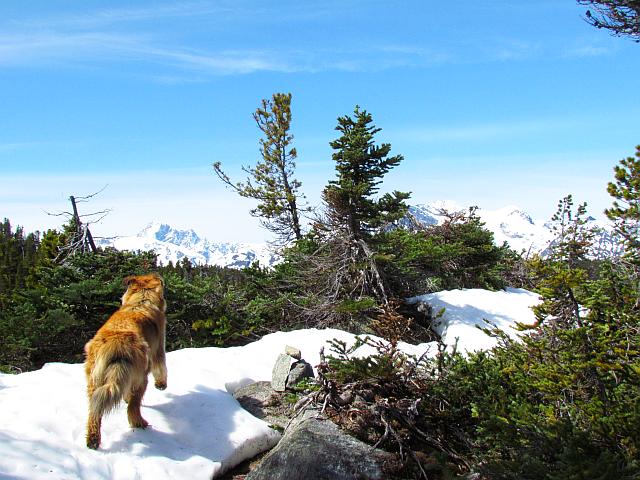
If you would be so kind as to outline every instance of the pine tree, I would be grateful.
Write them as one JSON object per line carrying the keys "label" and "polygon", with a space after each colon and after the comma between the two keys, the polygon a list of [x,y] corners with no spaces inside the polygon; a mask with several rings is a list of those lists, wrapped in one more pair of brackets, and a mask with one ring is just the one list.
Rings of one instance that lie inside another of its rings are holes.
{"label": "pine tree", "polygon": [[18,226],[13,233],[11,224],[8,219],[4,219],[4,222],[0,223],[0,295],[9,295],[12,291],[21,289],[25,287],[27,279],[36,265],[36,258],[40,241],[38,232],[32,233],[25,236],[23,228]]}
{"label": "pine tree", "polygon": [[586,202],[578,205],[574,214],[573,211],[573,199],[571,193],[559,201],[557,210],[551,219],[551,229],[555,234],[555,238],[549,250],[549,255],[551,259],[566,263],[569,267],[573,267],[577,262],[585,259],[592,245],[595,234],[594,229],[587,226],[587,219],[585,218],[587,211],[587,206]]}
{"label": "pine tree", "polygon": [[409,193],[395,191],[384,195],[378,199],[374,198],[378,191],[383,177],[403,160],[403,155],[388,156],[392,146],[387,143],[375,145],[373,136],[381,130],[372,125],[372,116],[365,110],[361,110],[356,106],[353,118],[349,116],[339,117],[336,129],[342,136],[329,144],[335,151],[331,157],[336,163],[337,179],[329,182],[323,193],[323,198],[327,205],[328,214],[333,223],[346,227],[347,231],[357,239],[366,238],[382,226],[400,219],[405,215],[408,207],[403,201],[409,198]]}
{"label": "pine tree", "polygon": [[557,211],[551,219],[552,227],[556,237],[547,248],[547,259],[534,258],[531,265],[534,274],[538,279],[538,291],[545,298],[545,302],[533,308],[540,322],[546,322],[551,324],[552,329],[576,325],[583,326],[583,313],[580,306],[579,298],[586,282],[590,279],[588,273],[583,266],[593,242],[594,230],[588,226],[585,218],[586,212],[586,203],[579,204],[574,213],[572,196],[568,195],[559,201]]}
{"label": "pine tree", "polygon": [[297,156],[296,149],[291,147],[293,136],[290,132],[291,117],[291,94],[274,93],[271,100],[262,99],[262,106],[255,111],[253,118],[264,136],[260,141],[261,160],[253,167],[242,167],[243,171],[248,174],[246,181],[234,184],[222,170],[220,161],[213,164],[214,169],[219,178],[243,197],[252,198],[258,201],[258,206],[250,211],[252,215],[260,218],[263,226],[275,234],[281,243],[287,243],[293,239],[300,240],[302,236],[301,215],[307,209],[299,204],[304,197],[300,192],[301,182],[294,178],[295,160]]}
{"label": "pine tree", "polygon": [[625,244],[625,255],[635,266],[640,266],[640,144],[636,149],[635,157],[628,157],[620,161],[620,165],[614,166],[615,181],[608,184],[607,191],[614,199],[612,208],[604,210],[607,217],[615,223],[616,232],[622,237]]}
{"label": "pine tree", "polygon": [[409,197],[409,193],[395,192],[375,198],[384,175],[403,160],[401,155],[389,157],[391,146],[387,144],[375,145],[373,136],[381,130],[372,125],[372,116],[356,106],[353,118],[349,116],[339,117],[336,129],[342,136],[329,144],[335,151],[331,157],[336,163],[337,179],[329,183],[322,193],[325,204],[325,215],[317,220],[312,231],[312,241],[318,246],[310,255],[301,251],[298,271],[299,279],[306,296],[302,310],[306,323],[321,326],[340,326],[357,329],[365,325],[385,307],[390,304],[386,282],[378,263],[377,241],[384,226],[399,220],[407,212],[407,206],[403,201]]}

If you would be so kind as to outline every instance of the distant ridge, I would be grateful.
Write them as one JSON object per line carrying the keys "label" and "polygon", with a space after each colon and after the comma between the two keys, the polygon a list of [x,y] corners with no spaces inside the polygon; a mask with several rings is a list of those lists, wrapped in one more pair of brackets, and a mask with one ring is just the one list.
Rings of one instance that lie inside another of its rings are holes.
{"label": "distant ridge", "polygon": [[[535,220],[527,213],[516,206],[509,205],[495,210],[477,209],[476,213],[485,224],[485,228],[493,232],[495,243],[501,246],[505,241],[514,250],[518,252],[545,254],[555,236],[549,221]],[[609,224],[598,221],[592,217],[588,217],[588,225],[600,229],[594,239],[593,258],[607,258],[621,254],[621,244],[615,237]],[[440,201],[427,204],[411,206],[408,211],[421,223],[426,226],[441,223],[444,218],[440,213],[442,209],[452,212],[469,209],[466,207],[462,207],[451,201]]]}
{"label": "distant ridge", "polygon": [[118,237],[114,239],[103,239],[98,242],[100,246],[105,247],[110,246],[118,250],[139,251],[147,251],[151,250],[157,253],[159,263],[165,265],[171,262],[175,264],[185,258],[189,259],[192,263],[202,265],[214,265],[239,269],[247,267],[256,261],[262,266],[271,266],[280,258],[271,250],[267,244],[255,243],[215,243],[199,237],[193,229],[187,230],[178,230],[167,224],[151,222],[135,236]]}
{"label": "distant ridge", "polygon": [[[98,244],[103,247],[109,246],[119,250],[138,251],[153,251],[157,253],[159,263],[165,265],[171,262],[175,264],[187,257],[192,263],[202,265],[213,265],[241,269],[249,266],[257,261],[264,267],[272,266],[280,260],[279,255],[266,243],[235,243],[231,242],[215,243],[199,236],[193,229],[185,230],[178,230],[167,224],[152,222],[142,229],[137,235],[98,240]],[[493,234],[497,245],[507,242],[512,249],[526,254],[540,253],[544,255],[554,237],[549,222],[535,220],[527,213],[515,206],[507,206],[496,210],[477,209],[477,214]],[[452,212],[467,209],[449,201],[440,201],[427,204],[411,206],[409,211],[418,222],[426,226],[442,223],[443,217],[440,213],[442,209]],[[605,258],[617,255],[621,252],[620,244],[616,241],[609,225],[600,223],[590,217],[590,223],[602,229],[595,239],[594,258]]]}

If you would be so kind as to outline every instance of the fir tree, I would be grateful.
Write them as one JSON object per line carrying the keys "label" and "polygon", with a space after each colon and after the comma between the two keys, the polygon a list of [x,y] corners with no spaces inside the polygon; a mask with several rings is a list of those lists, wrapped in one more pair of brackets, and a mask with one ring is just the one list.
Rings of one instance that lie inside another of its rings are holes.
{"label": "fir tree", "polygon": [[242,167],[243,171],[248,174],[246,181],[235,183],[222,171],[220,161],[213,164],[214,169],[219,178],[243,197],[252,198],[258,201],[258,206],[250,211],[252,215],[260,218],[262,225],[275,234],[281,243],[286,243],[293,239],[300,240],[302,236],[301,215],[306,209],[299,204],[304,197],[300,192],[301,182],[294,178],[295,160],[297,156],[296,149],[290,146],[294,136],[290,133],[291,115],[291,94],[274,93],[271,100],[262,99],[262,106],[252,115],[257,125],[264,135],[260,142],[261,160],[253,167]]}
{"label": "fir tree", "polygon": [[584,265],[593,242],[594,230],[586,225],[586,203],[579,204],[574,213],[572,196],[568,195],[558,202],[558,209],[551,220],[556,237],[547,248],[547,259],[534,258],[531,263],[533,273],[538,279],[538,290],[545,299],[543,303],[533,308],[540,322],[546,322],[551,324],[552,329],[583,325],[583,313],[581,309],[579,299],[585,284],[589,279],[589,274]]}
{"label": "fir tree", "polygon": [[356,239],[365,238],[381,226],[398,220],[404,216],[408,208],[404,201],[409,198],[409,193],[395,191],[384,195],[378,199],[374,198],[378,191],[383,177],[403,160],[402,154],[389,157],[391,145],[386,142],[378,146],[374,142],[374,135],[381,130],[372,125],[372,116],[365,110],[361,110],[356,106],[353,118],[349,116],[339,117],[336,129],[341,133],[341,137],[329,144],[335,151],[331,157],[336,163],[337,179],[329,182],[322,195],[328,207],[328,214],[335,224],[343,225]]}
{"label": "fir tree", "polygon": [[404,200],[409,197],[409,193],[395,192],[375,198],[384,175],[401,162],[402,155],[388,156],[392,146],[388,144],[375,145],[374,136],[381,130],[372,125],[372,118],[369,113],[356,107],[353,116],[339,117],[336,129],[342,135],[330,144],[335,151],[332,156],[336,164],[337,179],[329,182],[323,193],[325,204],[325,215],[317,220],[308,238],[315,248],[312,252],[299,251],[295,276],[304,293],[300,307],[305,323],[320,326],[341,326],[345,328],[358,329],[369,323],[380,312],[380,308],[389,305],[386,280],[382,275],[379,264],[377,242],[383,227],[401,218],[408,211]]}
{"label": "fir tree", "polygon": [[592,245],[595,233],[594,229],[587,226],[587,218],[585,218],[587,210],[587,206],[586,202],[578,205],[574,213],[573,209],[573,199],[571,193],[559,201],[557,210],[551,219],[552,230],[556,236],[550,247],[549,252],[551,259],[567,263],[571,267],[575,266],[576,262],[585,259]]}
{"label": "fir tree", "polygon": [[622,237],[625,244],[625,253],[627,258],[637,266],[640,266],[640,144],[636,149],[635,157],[628,157],[620,161],[620,165],[614,166],[615,182],[610,182],[606,190],[614,199],[612,208],[604,210],[607,217],[615,223],[616,232]]}

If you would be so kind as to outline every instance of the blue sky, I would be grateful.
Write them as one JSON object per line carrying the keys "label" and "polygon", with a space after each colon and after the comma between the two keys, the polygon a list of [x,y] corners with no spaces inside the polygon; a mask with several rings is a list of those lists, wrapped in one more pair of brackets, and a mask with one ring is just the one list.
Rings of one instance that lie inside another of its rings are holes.
{"label": "blue sky", "polygon": [[259,132],[250,114],[274,92],[292,92],[294,144],[299,152],[297,174],[311,203],[317,203],[323,186],[335,175],[328,142],[335,138],[336,117],[351,113],[356,103],[373,114],[375,124],[383,129],[378,139],[392,144],[392,154],[403,154],[406,160],[387,176],[383,188],[412,191],[412,204],[447,199],[491,209],[514,203],[538,218],[550,218],[560,197],[572,192],[576,201],[587,201],[594,217],[611,203],[605,190],[615,164],[640,144],[640,45],[589,26],[581,17],[584,11],[571,0],[509,0],[440,2],[359,0],[325,1],[158,1],[102,2],[3,0],[0,11],[0,214],[29,231],[59,226],[62,219],[45,214],[66,210],[68,195],[86,195],[108,187],[82,209],[89,212],[109,208],[111,212],[93,231],[99,235],[132,235],[154,219],[194,230],[214,241],[261,241],[270,237],[248,213],[252,204],[223,188],[210,165],[219,160],[231,178],[241,179],[240,167],[258,160]]}

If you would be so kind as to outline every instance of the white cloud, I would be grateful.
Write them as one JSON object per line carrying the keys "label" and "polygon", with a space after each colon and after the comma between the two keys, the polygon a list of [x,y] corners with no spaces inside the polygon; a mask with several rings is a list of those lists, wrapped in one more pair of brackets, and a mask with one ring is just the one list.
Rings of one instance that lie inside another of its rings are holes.
{"label": "white cloud", "polygon": [[48,17],[36,18],[25,20],[14,20],[6,23],[10,26],[28,28],[63,29],[87,29],[131,22],[143,22],[152,20],[175,19],[182,17],[197,17],[205,15],[219,15],[233,12],[234,9],[217,4],[215,5],[208,2],[181,2],[169,4],[156,4],[152,7],[132,7],[99,9],[82,14],[64,14],[52,15]]}
{"label": "white cloud", "polygon": [[94,64],[108,61],[144,61],[156,63],[182,70],[188,70],[214,74],[240,74],[258,71],[287,71],[290,67],[273,59],[270,53],[259,51],[225,51],[210,53],[154,45],[154,39],[148,36],[113,33],[88,33],[64,32],[60,33],[10,34],[0,35],[0,66],[35,66],[65,63],[75,64],[84,63]]}
{"label": "white cloud", "polygon": [[179,83],[202,80],[202,75],[219,75],[246,74],[263,71],[281,72],[360,71],[373,71],[399,67],[435,64],[451,60],[447,54],[431,50],[408,47],[390,46],[344,49],[311,48],[269,49],[220,49],[216,51],[167,45],[152,34],[111,32],[44,31],[29,33],[0,33],[0,67],[38,67],[54,65],[98,65],[113,62],[146,62],[156,65],[163,73],[148,76],[170,83]]}
{"label": "white cloud", "polygon": [[612,53],[612,49],[606,47],[593,45],[583,45],[575,47],[564,49],[564,57],[571,58],[575,57],[579,58],[588,57],[596,57],[601,56],[608,55]]}

